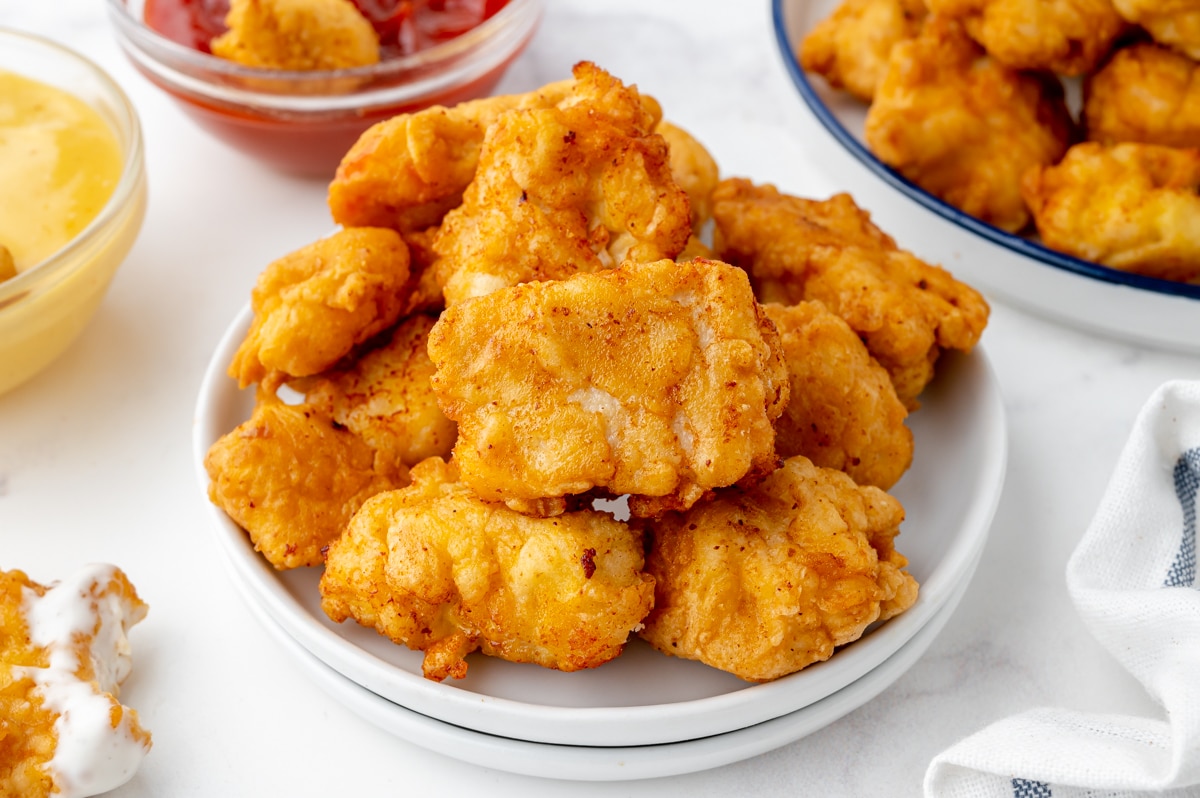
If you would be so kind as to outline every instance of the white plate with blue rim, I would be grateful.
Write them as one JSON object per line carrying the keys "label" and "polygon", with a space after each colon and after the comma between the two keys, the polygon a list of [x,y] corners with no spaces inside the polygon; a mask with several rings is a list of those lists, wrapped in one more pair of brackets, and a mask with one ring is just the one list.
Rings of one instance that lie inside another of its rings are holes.
{"label": "white plate with blue rim", "polygon": [[1200,286],[1131,274],[1057,252],[1030,238],[1008,233],[976,219],[939,200],[886,166],[870,152],[862,137],[867,104],[829,86],[822,77],[805,73],[794,55],[803,36],[837,7],[840,0],[771,0],[776,41],[785,68],[798,93],[795,137],[804,143],[808,160],[872,214],[873,220],[902,246],[925,260],[939,264],[989,296],[1075,327],[1134,343],[1190,353],[1200,352]]}

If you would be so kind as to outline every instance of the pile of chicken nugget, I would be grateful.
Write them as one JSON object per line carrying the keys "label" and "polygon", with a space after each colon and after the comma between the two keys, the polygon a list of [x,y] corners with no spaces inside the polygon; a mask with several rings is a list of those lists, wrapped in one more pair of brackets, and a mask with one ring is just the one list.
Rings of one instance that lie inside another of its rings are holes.
{"label": "pile of chicken nugget", "polygon": [[722,179],[714,159],[690,134],[664,121],[657,101],[586,61],[566,80],[525,95],[496,97],[396,117],[367,131],[345,156],[327,194],[338,231],[266,266],[252,293],[253,320],[228,372],[257,395],[252,417],[214,443],[206,458],[212,500],[246,531],[255,548],[278,569],[320,566],[322,608],[336,622],[352,620],[423,654],[423,673],[432,680],[465,677],[472,652],[567,671],[596,667],[616,657],[634,634],[667,655],[695,659],[753,682],[773,680],[818,661],[914,604],[919,588],[894,545],[905,511],[888,491],[912,463],[913,437],[905,422],[946,349],[970,351],[986,326],[989,306],[977,292],[898,246],[845,194],[818,202],[741,179]]}
{"label": "pile of chicken nugget", "polygon": [[[1197,3],[1136,0],[845,0],[805,36],[797,52],[802,67],[868,103],[863,138],[877,157],[925,190],[974,217],[1011,233],[1036,233],[1047,247],[1119,270],[1175,281],[1200,282],[1200,11]],[[1064,82],[1081,87],[1081,108],[1070,109]]]}

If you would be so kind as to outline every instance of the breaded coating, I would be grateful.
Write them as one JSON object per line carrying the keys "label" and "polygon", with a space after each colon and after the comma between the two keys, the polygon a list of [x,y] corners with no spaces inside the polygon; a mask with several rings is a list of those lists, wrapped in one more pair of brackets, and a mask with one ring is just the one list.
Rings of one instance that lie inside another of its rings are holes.
{"label": "breaded coating", "polygon": [[1141,26],[1157,41],[1181,52],[1196,60],[1200,60],[1200,0],[1111,0],[1118,13],[1131,23]]}
{"label": "breaded coating", "polygon": [[931,16],[919,37],[899,43],[892,49],[890,64],[866,116],[864,132],[867,144],[877,157],[919,186],[966,213],[1009,232],[1018,232],[1028,225],[1029,214],[1020,196],[1020,180],[1030,167],[1055,163],[1067,149],[1073,126],[1064,101],[1062,88],[1055,77],[1016,71],[989,58],[956,22]]}
{"label": "breaded coating", "polygon": [[783,458],[804,454],[816,465],[845,472],[860,485],[874,485],[886,490],[896,483],[909,467],[913,456],[913,435],[905,423],[908,413],[896,392],[886,371],[871,357],[862,341],[843,319],[827,310],[822,303],[814,301],[788,306],[770,303],[763,308],[779,332],[791,386],[789,403],[776,425],[776,453]]}
{"label": "breaded coating", "polygon": [[136,711],[119,703],[119,689],[132,670],[128,631],[145,617],[148,609],[122,571],[110,565],[97,564],[85,567],[65,581],[46,586],[35,582],[19,570],[0,572],[0,795],[24,798],[95,795],[113,790],[130,779],[151,747],[151,734],[141,726]]}
{"label": "breaded coating", "polygon": [[615,267],[626,259],[645,262],[675,257],[685,246],[692,231],[689,195],[674,182],[666,140],[652,132],[660,120],[648,111],[638,92],[586,61],[574,67],[575,81],[568,97],[556,107],[509,111],[487,129],[474,178],[464,193],[462,204],[445,215],[433,246],[439,258],[435,266],[447,305],[525,281],[561,279],[576,273]]}
{"label": "breaded coating", "polygon": [[916,601],[919,585],[904,569],[908,562],[892,546],[905,512],[897,501],[876,487],[858,487],[845,473],[816,467],[804,457],[794,457],[754,489],[731,488],[685,514],[671,514],[651,524],[653,541],[645,569],[655,578],[655,605],[639,635],[665,654],[698,660],[754,683],[775,679],[829,658],[836,648],[858,639],[870,623],[899,615]]}
{"label": "breaded coating", "polygon": [[1166,48],[1148,43],[1138,43],[1117,51],[1106,65],[1090,77],[1085,84],[1083,110],[1088,139],[1107,144],[1138,142],[1178,147],[1200,146],[1200,63]]}
{"label": "breaded coating", "polygon": [[554,282],[527,283],[455,305],[445,311],[430,334],[429,353],[438,370],[432,382],[444,412],[460,425],[454,453],[464,483],[488,501],[505,501],[517,509],[544,514],[564,509],[563,497],[599,489],[615,495],[630,494],[632,514],[646,517],[670,509],[686,509],[714,488],[760,477],[776,466],[773,423],[787,403],[788,381],[774,328],[755,301],[744,271],[722,263],[698,260],[678,264],[665,260],[647,264],[627,263],[619,268]]}
{"label": "breaded coating", "polygon": [[254,320],[227,371],[243,388],[277,372],[290,377],[309,376],[329,369],[361,343],[392,326],[408,303],[404,290],[409,277],[409,251],[398,232],[380,228],[346,228],[270,263],[261,273],[250,297]]}
{"label": "breaded coating", "polygon": [[794,304],[803,300],[817,300],[846,321],[890,376],[899,399],[911,410],[916,407],[916,398],[933,376],[936,360],[943,349],[972,350],[986,326],[990,310],[982,295],[943,269],[926,263],[896,245],[846,193],[821,202],[782,194],[771,185],[756,186],[743,178],[723,181],[713,194],[718,256],[748,271],[760,301]]}
{"label": "breaded coating", "polygon": [[364,355],[346,368],[324,373],[304,386],[306,402],[359,436],[379,455],[391,462],[411,466],[431,456],[449,457],[455,440],[457,427],[439,409],[431,384],[435,368],[425,349],[435,318],[417,314],[397,326],[387,344]]}
{"label": "breaded coating", "polygon": [[320,584],[323,610],[336,622],[352,619],[411,649],[424,651],[423,673],[428,679],[463,678],[467,670],[466,656],[475,650],[513,662],[528,662],[565,672],[596,667],[616,657],[653,604],[653,580],[643,573],[642,535],[603,512],[585,510],[547,519],[527,517],[499,505],[484,502],[458,481],[454,467],[435,457],[414,467],[411,487],[375,496],[355,515],[345,535],[332,545]]}
{"label": "breaded coating", "polygon": [[382,462],[377,471],[375,454],[361,439],[315,409],[302,405],[288,405],[273,397],[261,397],[250,419],[214,442],[203,461],[210,480],[209,498],[245,530],[254,546],[278,570],[322,564],[322,550],[342,533],[349,519],[371,495],[407,484],[407,471]]}
{"label": "breaded coating", "polygon": [[514,109],[552,107],[567,97],[574,80],[557,82],[526,94],[482,98],[450,107],[434,106],[414,113],[398,115],[368,128],[343,157],[328,190],[328,202],[334,221],[346,227],[388,227],[404,232],[429,228],[439,224],[445,212],[461,203],[462,194],[474,176],[485,131],[504,113]]}
{"label": "breaded coating", "polygon": [[1051,248],[1117,269],[1169,280],[1200,282],[1200,148],[1181,149],[1134,143],[1107,146],[1087,141],[1072,148],[1059,165],[1030,171],[1025,183],[1025,197],[1032,207],[1042,241]]}
{"label": "breaded coating", "polygon": [[350,0],[231,0],[225,23],[230,30],[210,42],[213,55],[248,66],[297,71],[331,70],[372,65],[380,61],[379,40],[371,24]]}
{"label": "breaded coating", "polygon": [[989,55],[1004,65],[1020,70],[1045,70],[1068,76],[1078,76],[1090,72],[1108,53],[1116,38],[1129,27],[1113,6],[1112,0],[927,0],[930,11],[935,14],[961,21],[972,38],[984,47]]}
{"label": "breaded coating", "polygon": [[833,88],[842,89],[867,102],[871,101],[886,69],[892,47],[897,42],[912,38],[918,34],[926,16],[925,0],[844,0],[833,13],[811,29],[801,42],[797,55],[803,69],[823,76]]}
{"label": "breaded coating", "polygon": [[718,166],[711,155],[698,140],[685,130],[664,120],[655,128],[655,132],[662,136],[668,145],[670,170],[676,184],[688,194],[693,234],[697,236],[701,234],[705,225],[711,218],[711,206],[710,195],[720,179]]}

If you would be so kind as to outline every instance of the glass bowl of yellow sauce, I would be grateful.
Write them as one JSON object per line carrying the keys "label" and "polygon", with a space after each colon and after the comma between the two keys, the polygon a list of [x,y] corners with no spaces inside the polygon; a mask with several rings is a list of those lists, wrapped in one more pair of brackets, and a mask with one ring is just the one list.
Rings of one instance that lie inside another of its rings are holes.
{"label": "glass bowl of yellow sauce", "polygon": [[73,342],[88,324],[139,233],[146,209],[146,180],[141,129],[137,114],[123,91],[103,70],[85,58],[47,39],[0,28],[0,393],[8,391],[43,369]]}

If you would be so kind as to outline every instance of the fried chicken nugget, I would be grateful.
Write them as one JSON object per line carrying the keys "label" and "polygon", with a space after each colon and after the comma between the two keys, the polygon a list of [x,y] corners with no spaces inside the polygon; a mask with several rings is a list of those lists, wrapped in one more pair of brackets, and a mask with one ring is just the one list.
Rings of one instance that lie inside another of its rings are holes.
{"label": "fried chicken nugget", "polygon": [[1112,0],[927,0],[931,13],[961,21],[972,38],[984,47],[988,54],[1004,65],[1021,70],[1045,70],[1075,77],[1090,72],[1107,55],[1115,40],[1129,27],[1113,6]]}
{"label": "fried chicken nugget", "polygon": [[681,128],[664,120],[654,130],[667,142],[669,150],[669,168],[676,184],[685,191],[689,199],[693,235],[700,236],[705,225],[711,218],[711,193],[719,181],[719,167],[711,155],[697,139]]}
{"label": "fried chicken nugget", "polygon": [[574,67],[575,81],[568,97],[556,107],[512,111],[501,116],[486,132],[475,176],[463,196],[463,203],[446,214],[433,245],[440,259],[434,265],[448,305],[525,281],[561,279],[577,272],[593,272],[618,265],[625,259],[647,262],[675,256],[684,249],[692,230],[688,194],[674,182],[666,140],[653,132],[659,120],[647,111],[638,91],[586,61]]}
{"label": "fried chicken nugget", "polygon": [[136,711],[119,703],[119,688],[132,670],[128,631],[146,616],[147,608],[123,572],[111,565],[94,564],[65,581],[48,586],[31,581],[22,571],[0,572],[0,794],[25,798],[96,795],[117,788],[132,776],[151,747],[151,734],[141,726]]}
{"label": "fried chicken nugget", "polygon": [[835,648],[858,639],[870,623],[899,615],[915,603],[919,585],[904,569],[908,561],[892,547],[905,511],[897,501],[876,487],[858,487],[845,473],[816,467],[804,457],[792,457],[756,488],[721,490],[717,498],[684,514],[671,514],[651,524],[653,542],[645,568],[655,578],[655,605],[639,635],[664,654],[698,660],[754,683],[772,680],[831,657]]}
{"label": "fried chicken nugget", "polygon": [[653,580],[643,573],[642,535],[603,512],[585,510],[548,519],[532,518],[481,500],[458,481],[454,466],[434,457],[414,467],[411,487],[374,496],[354,517],[346,534],[331,546],[321,583],[322,608],[336,623],[351,618],[412,649],[424,651],[423,674],[432,680],[466,676],[466,656],[475,650],[513,662],[529,662],[564,672],[596,667],[616,657],[653,604]]}
{"label": "fried chicken nugget", "polygon": [[1032,170],[1026,177],[1025,196],[1032,208],[1042,240],[1048,247],[1120,270],[1176,281],[1200,282],[1200,149],[1180,149],[1128,142],[1108,147],[1091,141],[1075,145],[1057,166]]}
{"label": "fried chicken nugget", "polygon": [[429,353],[437,368],[432,384],[445,414],[460,424],[454,452],[464,483],[488,501],[504,501],[514,508],[541,514],[562,511],[565,497],[597,489],[630,496],[631,513],[645,517],[670,509],[686,509],[714,488],[761,476],[776,467],[773,423],[788,402],[788,382],[776,332],[753,297],[745,272],[722,263],[699,260],[679,264],[665,260],[647,264],[627,263],[616,269],[555,282],[523,284],[455,305],[443,313],[430,335]]}
{"label": "fried chicken nugget", "polygon": [[1120,15],[1131,23],[1141,26],[1157,41],[1181,52],[1196,60],[1200,60],[1200,0],[1112,0],[1114,6]]}
{"label": "fried chicken nugget", "polygon": [[864,344],[846,322],[816,301],[788,306],[767,303],[763,309],[779,331],[784,359],[790,376],[790,399],[776,426],[776,453],[783,458],[804,454],[817,466],[844,471],[860,485],[874,485],[886,490],[896,483],[913,462],[913,435],[905,423],[908,413],[898,396],[886,371],[871,357]]}
{"label": "fried chicken nugget", "polygon": [[395,323],[407,305],[405,290],[409,275],[409,251],[397,232],[380,228],[346,228],[274,261],[262,271],[250,297],[254,318],[246,337],[235,354],[228,371],[243,388],[276,372],[296,378],[328,370],[357,346]]}
{"label": "fried chicken nugget", "polygon": [[213,55],[252,67],[303,71],[340,69],[372,65],[380,61],[379,40],[371,24],[350,0],[231,0],[225,22],[230,30],[210,42]]}
{"label": "fried chicken nugget", "polygon": [[950,273],[898,248],[893,240],[871,223],[870,216],[843,193],[821,202],[782,194],[771,185],[756,186],[746,179],[725,179],[713,194],[718,256],[748,271],[760,301],[794,304],[804,300],[817,300],[846,321],[890,376],[898,396],[908,409],[916,408],[916,398],[933,375],[936,361],[942,349],[972,350],[986,326],[990,310],[984,298],[969,286],[954,279]]}
{"label": "fried chicken nugget", "polygon": [[812,28],[802,41],[797,55],[804,70],[822,75],[832,87],[845,90],[868,103],[874,98],[875,91],[886,70],[892,45],[918,35],[926,15],[925,0],[844,0],[833,13]]}
{"label": "fried chicken nugget", "polygon": [[440,410],[430,382],[435,370],[426,350],[429,333],[436,321],[428,316],[416,315],[398,325],[387,344],[364,355],[346,368],[322,374],[305,386],[305,402],[361,437],[376,452],[392,462],[411,466],[431,456],[449,457],[455,440],[457,427]]}
{"label": "fried chicken nugget", "polygon": [[1164,47],[1148,43],[1138,43],[1117,51],[1105,66],[1089,77],[1084,88],[1084,115],[1088,139],[1107,144],[1138,142],[1178,147],[1200,146],[1200,63]]}
{"label": "fried chicken nugget", "polygon": [[414,113],[398,115],[370,127],[345,154],[329,187],[327,199],[334,221],[346,227],[388,227],[404,232],[424,229],[439,224],[445,212],[461,203],[462,194],[475,175],[485,130],[503,114],[513,109],[553,107],[567,96],[574,79],[553,83],[526,94],[491,97],[461,103],[452,107],[434,106]]}
{"label": "fried chicken nugget", "polygon": [[375,454],[361,439],[312,407],[288,405],[274,397],[261,397],[250,419],[214,442],[203,461],[210,480],[209,498],[248,534],[254,546],[278,570],[322,564],[322,549],[341,534],[350,518],[371,495],[407,484],[407,470],[381,461],[377,470]]}
{"label": "fried chicken nugget", "polygon": [[1020,180],[1030,167],[1055,163],[1067,149],[1073,127],[1057,77],[1017,71],[992,60],[969,38],[959,23],[934,16],[929,19],[918,37],[895,44],[885,75],[867,112],[864,131],[867,144],[878,158],[918,185],[966,213],[1011,233],[1024,229],[1030,218],[1020,194]]}

